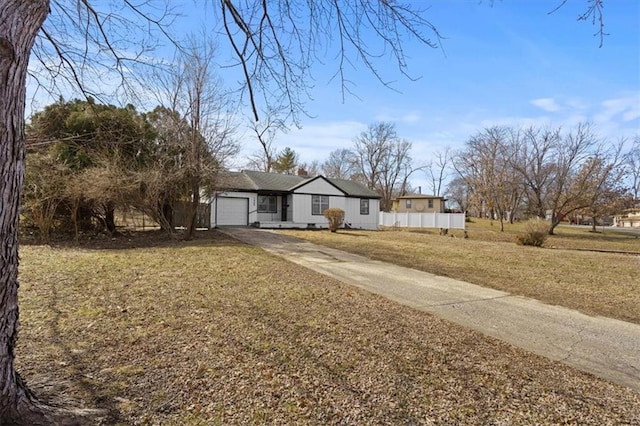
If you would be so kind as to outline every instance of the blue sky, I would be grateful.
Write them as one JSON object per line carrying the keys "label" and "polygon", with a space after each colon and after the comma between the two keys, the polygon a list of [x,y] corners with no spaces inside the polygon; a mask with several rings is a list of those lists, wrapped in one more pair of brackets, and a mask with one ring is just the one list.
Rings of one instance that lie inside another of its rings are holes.
{"label": "blue sky", "polygon": [[392,67],[382,70],[397,82],[392,86],[401,93],[384,88],[364,70],[357,73],[357,85],[354,89],[360,99],[349,97],[343,104],[338,84],[328,84],[318,75],[313,99],[307,107],[316,118],[303,120],[303,129],[290,132],[277,140],[278,146],[290,146],[298,151],[305,160],[322,159],[333,149],[351,145],[353,138],[370,123],[382,120],[395,122],[399,136],[413,141],[413,155],[416,165],[428,160],[432,152],[447,146],[459,149],[469,136],[485,127],[495,125],[559,125],[570,127],[581,121],[591,121],[600,135],[607,138],[632,137],[640,132],[640,2],[633,0],[606,1],[605,22],[608,34],[601,49],[591,22],[576,22],[576,16],[583,10],[584,2],[573,1],[549,16],[558,1],[497,0],[491,8],[488,2],[451,0],[430,2],[429,18],[446,38],[442,41],[444,52],[412,44],[407,48],[412,76],[421,77],[417,82],[405,79]]}
{"label": "blue sky", "polygon": [[[571,127],[579,122],[590,121],[601,136],[614,140],[640,134],[640,0],[605,0],[606,36],[602,47],[591,22],[578,22],[576,17],[586,9],[587,0],[569,0],[565,6],[549,14],[562,0],[427,0],[418,2],[421,8],[429,7],[425,15],[443,36],[442,49],[432,49],[411,41],[404,46],[409,62],[409,72],[417,81],[405,79],[390,60],[376,63],[382,75],[392,82],[393,90],[384,87],[362,66],[349,70],[349,77],[355,84],[352,89],[358,97],[347,95],[344,102],[338,81],[330,81],[336,65],[329,56],[311,70],[316,80],[306,107],[313,118],[301,117],[302,129],[292,128],[288,133],[279,135],[273,144],[280,149],[288,146],[298,152],[302,161],[324,160],[332,150],[352,146],[354,138],[370,124],[379,121],[394,121],[399,136],[413,142],[412,155],[416,166],[426,164],[434,151],[446,147],[461,148],[470,136],[488,126],[501,125],[521,126],[544,125]],[[205,12],[204,0],[175,0],[171,3],[185,15],[176,22],[179,31],[200,33],[202,25],[215,21],[215,15]],[[245,149],[235,165],[241,169],[247,155],[259,149],[248,133],[241,136]],[[413,185],[424,184],[418,174]],[[221,75],[228,78],[228,71]]]}

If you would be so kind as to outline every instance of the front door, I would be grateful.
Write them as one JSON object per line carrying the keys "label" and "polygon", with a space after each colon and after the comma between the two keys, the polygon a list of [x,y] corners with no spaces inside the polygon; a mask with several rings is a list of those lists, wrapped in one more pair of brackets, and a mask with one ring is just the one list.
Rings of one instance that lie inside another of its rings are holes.
{"label": "front door", "polygon": [[287,220],[287,206],[288,208],[287,201],[287,195],[282,195],[281,198],[281,221],[286,222]]}

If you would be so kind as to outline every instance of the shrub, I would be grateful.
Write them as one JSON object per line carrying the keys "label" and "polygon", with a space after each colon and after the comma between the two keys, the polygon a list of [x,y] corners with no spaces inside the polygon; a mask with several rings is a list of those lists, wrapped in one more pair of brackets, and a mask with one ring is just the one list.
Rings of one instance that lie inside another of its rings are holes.
{"label": "shrub", "polygon": [[546,240],[549,234],[549,230],[550,226],[548,222],[539,218],[531,219],[524,224],[524,233],[520,234],[516,237],[516,243],[519,245],[523,245],[541,247]]}
{"label": "shrub", "polygon": [[324,211],[324,217],[328,219],[329,223],[329,230],[334,233],[342,224],[344,220],[345,214],[344,210],[337,208],[329,208]]}

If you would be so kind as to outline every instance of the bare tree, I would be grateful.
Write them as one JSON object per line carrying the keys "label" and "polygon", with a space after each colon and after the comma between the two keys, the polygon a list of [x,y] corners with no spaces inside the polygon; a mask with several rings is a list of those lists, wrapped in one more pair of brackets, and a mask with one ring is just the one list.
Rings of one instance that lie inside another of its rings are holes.
{"label": "bare tree", "polygon": [[607,215],[613,215],[633,206],[633,197],[623,185],[623,178],[625,171],[623,162],[624,158],[621,154],[624,141],[599,153],[585,161],[578,174],[578,182],[584,181],[585,192],[584,197],[584,203],[588,204],[585,208],[576,210],[578,214],[591,216],[592,232],[596,232],[597,221]]}
{"label": "bare tree", "polygon": [[410,152],[413,145],[407,139],[398,140],[389,147],[389,155],[383,159],[379,189],[382,194],[381,204],[385,211],[390,211],[392,200],[396,195],[406,195],[408,188],[410,176],[416,171],[411,164],[412,160]]}
{"label": "bare tree", "polygon": [[337,149],[331,152],[326,160],[322,163],[321,168],[323,175],[328,178],[345,179],[350,179],[354,171],[354,160],[353,151],[343,148],[341,149]]}
{"label": "bare tree", "polygon": [[454,202],[462,212],[467,212],[469,211],[471,195],[471,189],[468,185],[464,178],[460,176],[456,176],[448,183],[446,193],[448,198]]}
{"label": "bare tree", "polygon": [[179,150],[182,157],[180,165],[184,168],[185,188],[184,194],[187,198],[186,221],[186,238],[191,239],[195,232],[200,201],[203,188],[212,185],[216,178],[217,172],[227,161],[239,152],[239,146],[233,138],[234,126],[230,119],[233,115],[234,104],[222,88],[222,83],[215,74],[213,67],[215,51],[214,44],[203,36],[197,38],[192,36],[188,46],[180,50],[174,68],[162,74],[156,79],[160,100],[165,102],[167,108],[176,114],[167,114],[167,118],[174,118],[174,127],[180,127],[183,121],[189,125],[183,129],[189,135],[181,135],[174,141],[182,144]]}
{"label": "bare tree", "polygon": [[[591,21],[592,25],[598,28],[594,36],[598,36],[600,41],[599,47],[603,46],[605,36],[608,35],[605,31],[603,8],[604,8],[605,0],[587,0],[587,8],[577,16],[577,20],[582,21]],[[559,4],[552,10],[548,13],[554,13],[561,8],[565,6],[568,0],[561,0]]]}
{"label": "bare tree", "polygon": [[521,131],[512,129],[510,131],[517,136],[511,139],[515,142],[515,156],[511,157],[511,166],[522,179],[524,184],[529,213],[545,219],[550,193],[550,186],[557,168],[552,165],[556,150],[561,142],[561,129],[539,128],[530,127]]}
{"label": "bare tree", "polygon": [[57,162],[49,155],[36,151],[27,156],[27,171],[23,203],[23,227],[26,221],[28,225],[34,226],[39,230],[41,242],[49,243],[51,232],[54,226],[55,215],[60,205],[65,199],[61,196],[68,184],[70,171]]}
{"label": "bare tree", "polygon": [[627,173],[630,179],[630,187],[633,198],[637,204],[640,204],[640,136],[636,136],[630,149],[626,155],[624,160],[627,169]]}
{"label": "bare tree", "polygon": [[136,174],[135,179],[141,189],[139,199],[136,203],[136,207],[148,215],[159,224],[162,230],[173,236],[174,232],[174,226],[173,209],[174,205],[185,193],[184,183],[186,179],[184,166],[185,148],[189,146],[189,138],[190,134],[188,122],[176,111],[168,107],[159,106],[145,116],[155,132],[154,148],[146,168]]}
{"label": "bare tree", "polygon": [[314,160],[310,162],[303,162],[298,165],[298,171],[304,173],[304,176],[313,177],[317,176],[321,174],[321,165],[319,160]]}
{"label": "bare tree", "polygon": [[277,154],[273,142],[279,131],[285,133],[289,130],[285,122],[281,117],[285,115],[282,111],[271,109],[262,113],[262,120],[259,121],[251,119],[249,124],[255,138],[258,142],[261,148],[260,150],[250,155],[248,159],[248,168],[267,172],[271,172]]}
{"label": "bare tree", "polygon": [[[407,75],[408,65],[402,48],[403,40],[414,38],[426,46],[439,47],[440,36],[435,27],[425,18],[425,14],[417,8],[394,2],[359,0],[348,2],[294,0],[285,2],[233,2],[229,0],[221,0],[221,7],[224,30],[237,57],[242,71],[248,84],[244,86],[256,120],[259,119],[259,104],[294,106],[287,108],[295,121],[297,112],[304,110],[300,94],[306,94],[310,78],[310,65],[316,58],[317,49],[321,49],[326,56],[328,46],[337,46],[337,51],[328,55],[338,57],[338,65],[334,75],[342,82],[343,95],[351,90],[346,65],[356,59],[369,69],[383,85],[389,85],[389,81],[380,72],[375,65],[383,53],[389,53],[396,61],[402,73]],[[381,43],[379,51],[368,38],[372,32]],[[264,94],[264,98],[258,100],[257,92]],[[433,38],[426,36],[425,29]]]}
{"label": "bare tree", "polygon": [[[169,31],[177,15],[170,1],[155,1],[133,2],[126,0],[106,4],[89,0],[36,0],[48,9],[48,16],[43,25],[32,29],[37,35],[29,68],[30,78],[38,84],[38,88],[56,96],[62,93],[78,93],[103,101],[116,98],[128,101],[143,101],[147,91],[141,90],[145,83],[140,77],[149,67],[156,68],[171,66],[156,60],[151,60],[150,55],[157,47],[167,42],[177,46],[179,40]],[[3,6],[2,11],[11,10],[11,6]],[[2,0],[9,3],[13,0]]]}
{"label": "bare tree", "polygon": [[432,158],[433,157],[423,169],[430,185],[432,194],[436,196],[440,196],[444,182],[449,178],[451,174],[450,170],[452,158],[452,151],[450,147],[447,147],[442,150],[433,152]]}
{"label": "bare tree", "polygon": [[186,156],[187,176],[190,188],[189,200],[186,221],[186,239],[192,239],[195,230],[197,214],[200,202],[200,192],[203,176],[203,152],[206,148],[202,130],[207,126],[208,115],[204,108],[211,108],[210,103],[217,101],[209,99],[211,63],[213,59],[213,50],[211,46],[198,46],[194,45],[184,57],[179,67],[176,91],[184,93],[184,99],[188,102],[184,106],[184,114],[190,122],[190,135],[189,139],[190,145]]}
{"label": "bare tree", "polygon": [[548,184],[548,198],[547,205],[551,218],[549,233],[553,234],[555,229],[562,219],[573,212],[589,205],[588,196],[594,189],[594,185],[606,178],[607,172],[594,181],[590,175],[599,167],[597,162],[588,162],[589,159],[600,155],[603,144],[593,132],[590,124],[579,124],[574,130],[563,135],[555,150],[549,165],[553,171],[552,177]]}
{"label": "bare tree", "polygon": [[465,150],[456,157],[456,169],[469,188],[473,188],[474,193],[482,207],[486,216],[500,221],[501,231],[504,231],[504,220],[512,221],[515,213],[522,199],[523,187],[510,165],[510,158],[514,155],[513,146],[511,142],[509,129],[502,127],[493,127],[484,130],[475,135],[467,141]]}
{"label": "bare tree", "polygon": [[380,182],[382,165],[389,153],[390,146],[398,140],[394,124],[381,122],[383,123],[372,124],[356,138],[354,145],[354,163],[357,173],[361,175],[364,182],[370,189],[376,189]]}
{"label": "bare tree", "polygon": [[393,123],[381,122],[376,124],[372,124],[355,139],[353,153],[353,159],[354,171],[369,188],[378,192],[381,196],[381,210],[386,211],[390,210],[393,196],[396,191],[402,192],[403,188],[407,186],[408,178],[414,170],[411,169],[411,159],[410,155],[411,143],[398,137]]}
{"label": "bare tree", "polygon": [[540,217],[549,217],[551,222],[549,231],[551,235],[561,220],[578,211],[594,204],[608,186],[607,182],[621,169],[620,143],[614,151],[606,150],[610,144],[599,139],[593,132],[590,124],[579,124],[574,130],[564,133],[559,129],[542,129],[530,128],[523,131],[507,128],[489,128],[467,141],[466,150],[456,157],[455,168],[472,190],[472,198],[484,208],[485,215],[494,218],[502,218],[515,211],[523,199],[528,203],[530,212]]}

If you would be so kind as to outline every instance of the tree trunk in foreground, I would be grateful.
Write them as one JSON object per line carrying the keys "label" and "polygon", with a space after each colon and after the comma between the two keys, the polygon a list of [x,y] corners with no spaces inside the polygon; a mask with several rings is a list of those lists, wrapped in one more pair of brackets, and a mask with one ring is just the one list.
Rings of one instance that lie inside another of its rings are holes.
{"label": "tree trunk in foreground", "polygon": [[104,221],[105,227],[111,237],[112,237],[118,234],[117,229],[115,222],[115,208],[112,202],[108,202],[105,207],[105,216]]}
{"label": "tree trunk in foreground", "polygon": [[20,203],[25,170],[24,123],[27,69],[31,50],[36,36],[49,12],[49,0],[0,0],[0,211],[0,238],[2,242],[0,249],[0,424],[45,424],[49,423],[32,394],[27,388],[14,368],[14,353],[18,331],[18,228]]}
{"label": "tree trunk in foreground", "polygon": [[[191,184],[192,190],[191,199],[188,203],[188,207],[185,209],[186,217],[186,234],[185,239],[189,240],[193,239],[197,225],[198,213],[200,202],[200,187],[197,181],[200,178],[197,175],[192,177],[193,180]],[[197,173],[200,174],[199,170]]]}
{"label": "tree trunk in foreground", "polygon": [[560,221],[561,220],[558,220],[555,214],[555,212],[552,216],[548,233],[548,235],[555,235],[554,232],[555,228],[559,225]]}

